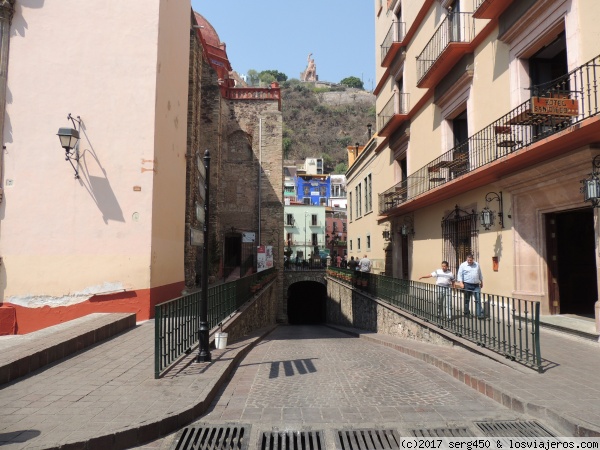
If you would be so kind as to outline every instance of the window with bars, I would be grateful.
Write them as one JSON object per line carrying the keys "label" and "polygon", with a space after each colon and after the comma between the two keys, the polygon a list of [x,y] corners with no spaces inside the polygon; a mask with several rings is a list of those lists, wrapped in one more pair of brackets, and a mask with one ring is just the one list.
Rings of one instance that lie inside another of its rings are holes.
{"label": "window with bars", "polygon": [[449,262],[449,267],[455,275],[460,264],[466,260],[466,255],[472,253],[475,260],[478,260],[478,239],[477,214],[473,211],[470,213],[460,209],[456,205],[455,209],[442,220],[443,254],[443,259]]}
{"label": "window with bars", "polygon": [[311,224],[312,226],[316,226],[318,223],[317,216],[316,214],[312,214],[311,217]]}
{"label": "window with bars", "polygon": [[371,174],[369,174],[364,180],[364,203],[365,213],[367,213],[372,211],[372,180]]}
{"label": "window with bars", "polygon": [[292,226],[293,224],[294,226],[294,219],[292,214],[286,214],[286,225]]}

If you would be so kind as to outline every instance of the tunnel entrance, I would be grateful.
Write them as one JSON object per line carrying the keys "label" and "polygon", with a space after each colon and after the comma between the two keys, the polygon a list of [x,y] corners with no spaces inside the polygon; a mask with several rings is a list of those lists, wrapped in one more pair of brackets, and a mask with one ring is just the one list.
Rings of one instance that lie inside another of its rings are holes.
{"label": "tunnel entrance", "polygon": [[318,324],[325,323],[326,319],[326,301],[327,291],[325,285],[312,281],[303,281],[292,284],[288,289],[287,303],[288,321],[289,324]]}

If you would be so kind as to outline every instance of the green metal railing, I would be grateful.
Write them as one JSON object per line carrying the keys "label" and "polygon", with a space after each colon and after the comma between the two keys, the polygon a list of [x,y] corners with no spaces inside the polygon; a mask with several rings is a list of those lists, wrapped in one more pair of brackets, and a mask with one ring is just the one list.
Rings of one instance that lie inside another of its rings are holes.
{"label": "green metal railing", "polygon": [[[199,310],[201,295],[201,290],[160,304],[155,306],[155,378],[159,378],[161,374],[177,361],[183,354],[189,354],[198,342]],[[208,322],[210,330],[217,326],[249,300],[255,292],[261,289],[276,276],[276,270],[272,268],[231,282],[208,287]]]}
{"label": "green metal railing", "polygon": [[[366,273],[354,272],[348,269],[328,268],[328,275],[350,285],[350,284],[367,293],[452,333],[529,367],[542,371],[542,360],[540,350],[540,302],[495,295],[485,293],[481,293],[481,304],[484,315],[482,320],[473,315],[464,315],[464,293],[463,289],[444,288],[431,284]],[[472,314],[476,313],[474,301],[472,298],[469,307]]]}

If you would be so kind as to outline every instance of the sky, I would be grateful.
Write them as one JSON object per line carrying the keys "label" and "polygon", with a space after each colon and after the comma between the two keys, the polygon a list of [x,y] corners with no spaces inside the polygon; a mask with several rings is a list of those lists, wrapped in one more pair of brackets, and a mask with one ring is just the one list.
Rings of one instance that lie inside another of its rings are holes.
{"label": "sky", "polygon": [[290,78],[298,78],[307,65],[307,57],[311,52],[316,65],[316,71],[320,81],[338,82],[344,78],[354,76],[363,80],[365,89],[372,90],[375,76],[374,0],[192,0],[192,8],[206,18],[214,27],[222,42],[226,43],[228,56],[233,69],[244,75],[250,68],[258,71],[274,69],[284,73]]}

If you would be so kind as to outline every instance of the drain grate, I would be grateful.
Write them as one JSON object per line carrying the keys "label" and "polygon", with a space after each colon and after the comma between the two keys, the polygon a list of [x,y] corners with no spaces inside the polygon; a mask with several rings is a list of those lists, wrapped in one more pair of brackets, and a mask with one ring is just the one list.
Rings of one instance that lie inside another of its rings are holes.
{"label": "drain grate", "polygon": [[492,421],[490,422],[475,422],[476,426],[483,432],[485,436],[494,437],[555,437],[554,434],[535,421]]}
{"label": "drain grate", "polygon": [[368,450],[375,449],[386,450],[399,449],[400,443],[400,435],[396,430],[388,429],[363,429],[361,430],[340,430],[335,434],[336,442],[336,450]]}
{"label": "drain grate", "polygon": [[259,450],[325,450],[323,435],[323,431],[288,431],[282,432],[275,431],[271,432],[263,432],[259,444]]}
{"label": "drain grate", "polygon": [[414,429],[410,431],[411,435],[414,437],[473,437],[473,435],[466,426],[461,428],[445,428],[423,429]]}
{"label": "drain grate", "polygon": [[201,426],[199,427],[187,427],[183,429],[182,433],[175,446],[175,450],[248,450],[249,426]]}

